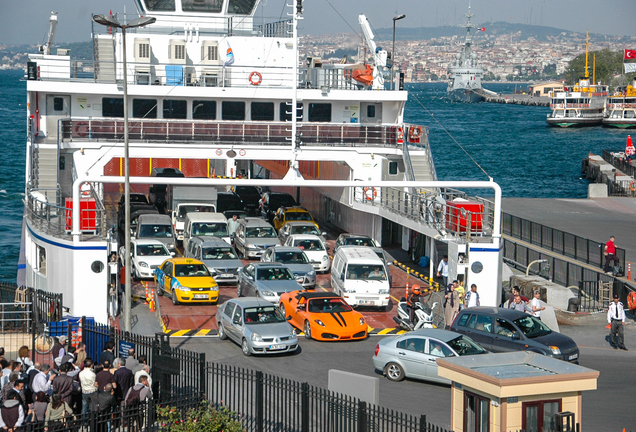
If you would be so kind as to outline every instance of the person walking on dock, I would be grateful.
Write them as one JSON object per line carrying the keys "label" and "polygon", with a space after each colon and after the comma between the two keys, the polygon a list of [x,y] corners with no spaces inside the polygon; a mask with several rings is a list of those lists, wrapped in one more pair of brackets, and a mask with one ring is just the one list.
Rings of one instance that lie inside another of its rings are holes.
{"label": "person walking on dock", "polygon": [[[614,294],[612,303],[609,305],[607,319],[611,327],[610,334],[611,342],[614,349],[620,349],[628,351],[624,343],[624,332],[623,327],[625,323],[625,313],[623,305],[619,300],[619,294]],[[618,341],[615,339],[618,334]]]}
{"label": "person walking on dock", "polygon": [[476,284],[472,284],[471,286],[471,290],[467,292],[465,297],[464,302],[466,308],[478,306],[480,306],[480,302],[479,295],[477,292],[477,288]]}
{"label": "person walking on dock", "polygon": [[447,288],[448,282],[448,256],[444,254],[442,261],[440,261],[437,270],[437,278],[441,277],[443,281],[443,286]]}
{"label": "person walking on dock", "polygon": [[446,326],[450,326],[453,322],[459,311],[459,293],[455,289],[459,284],[457,280],[448,286],[445,295],[445,301],[444,305],[445,309],[445,314]]}
{"label": "person walking on dock", "polygon": [[616,255],[616,246],[614,242],[615,238],[612,234],[609,240],[606,244],[604,248],[605,262],[604,270],[606,273],[610,272],[610,262],[613,262],[615,267],[619,265],[619,259]]}

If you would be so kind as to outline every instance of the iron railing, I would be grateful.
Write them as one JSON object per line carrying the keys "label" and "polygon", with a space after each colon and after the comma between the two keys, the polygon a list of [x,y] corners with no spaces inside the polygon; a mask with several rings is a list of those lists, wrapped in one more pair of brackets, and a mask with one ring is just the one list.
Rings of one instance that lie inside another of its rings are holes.
{"label": "iron railing", "polygon": [[602,150],[602,158],[613,166],[634,179],[636,179],[636,167],[630,163],[623,157],[619,156],[619,154],[625,155],[624,151],[618,150]]}
{"label": "iron railing", "polygon": [[[605,243],[598,242],[556,229],[516,216],[507,213],[503,213],[502,224],[502,233],[523,241],[577,260],[582,262],[602,268],[605,263],[603,254]],[[619,259],[621,264],[625,267],[625,249],[620,248],[616,248],[616,255]]]}

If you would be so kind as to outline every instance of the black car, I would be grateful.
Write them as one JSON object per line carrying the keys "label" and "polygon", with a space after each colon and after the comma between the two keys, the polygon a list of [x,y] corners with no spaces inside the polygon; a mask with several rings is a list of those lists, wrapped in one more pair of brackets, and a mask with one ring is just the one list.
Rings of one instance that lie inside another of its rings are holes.
{"label": "black car", "polygon": [[261,199],[261,216],[272,223],[276,212],[280,207],[294,207],[298,205],[295,199],[288,193],[272,192],[265,192]]}
{"label": "black car", "polygon": [[216,207],[217,209],[217,213],[223,213],[228,219],[232,215],[234,211],[238,211],[245,212],[245,205],[239,196],[232,192],[217,192],[217,202]]}
{"label": "black car", "polygon": [[579,349],[575,342],[569,337],[553,331],[540,320],[529,314],[511,309],[490,307],[471,307],[461,311],[452,324],[450,330],[467,335],[473,340],[488,350],[495,352],[522,351],[528,351],[535,352],[562,360],[578,363]]}
{"label": "black car", "polygon": [[[167,203],[166,199],[168,184],[155,184],[150,186],[149,191],[149,199],[150,203],[154,204],[161,213],[167,213]],[[161,177],[184,178],[184,174],[177,168],[153,168],[151,172],[151,177]]]}
{"label": "black car", "polygon": [[259,202],[261,198],[261,194],[260,189],[255,186],[243,186],[239,185],[232,188],[233,192],[242,200],[245,206],[245,210],[248,214],[252,215],[256,215],[259,209]]}

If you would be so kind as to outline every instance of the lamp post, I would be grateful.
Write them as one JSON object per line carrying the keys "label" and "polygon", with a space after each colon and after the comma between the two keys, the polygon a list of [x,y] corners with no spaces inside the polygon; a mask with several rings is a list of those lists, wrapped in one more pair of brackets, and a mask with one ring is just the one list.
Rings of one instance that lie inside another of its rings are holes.
{"label": "lamp post", "polygon": [[396,27],[396,21],[400,20],[406,17],[406,15],[405,14],[401,14],[394,17],[393,18],[393,33],[392,52],[392,56],[391,79],[391,83],[392,81],[391,89],[395,89],[395,84],[394,80],[395,76],[395,49]]}
{"label": "lamp post", "polygon": [[115,17],[108,15],[94,15],[92,18],[95,23],[109,27],[120,28],[122,32],[123,56],[123,89],[124,119],[124,148],[125,170],[125,185],[124,189],[125,201],[125,277],[124,322],[124,330],[130,332],[131,330],[131,319],[130,315],[131,307],[131,295],[130,230],[130,173],[128,119],[127,65],[126,42],[126,29],[140,27],[156,22],[156,18],[152,17],[141,17],[131,21],[126,24],[121,24]]}

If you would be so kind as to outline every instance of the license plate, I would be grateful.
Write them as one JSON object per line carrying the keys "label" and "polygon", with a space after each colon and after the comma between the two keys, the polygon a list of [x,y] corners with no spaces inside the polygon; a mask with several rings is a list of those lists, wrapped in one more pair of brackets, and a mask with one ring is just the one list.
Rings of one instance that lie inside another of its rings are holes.
{"label": "license plate", "polygon": [[234,276],[231,274],[222,274],[218,277],[223,278],[231,278]]}
{"label": "license plate", "polygon": [[194,297],[196,299],[207,299],[208,297],[208,295],[204,294],[195,294]]}
{"label": "license plate", "polygon": [[269,349],[272,350],[282,350],[286,349],[286,345],[282,344],[277,344],[279,345],[270,345]]}
{"label": "license plate", "polygon": [[373,305],[374,303],[374,301],[370,300],[359,300],[358,303],[360,305]]}
{"label": "license plate", "polygon": [[572,360],[577,359],[579,355],[577,354],[579,353],[571,355],[568,358],[568,360]]}

